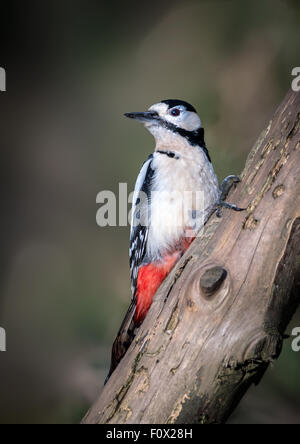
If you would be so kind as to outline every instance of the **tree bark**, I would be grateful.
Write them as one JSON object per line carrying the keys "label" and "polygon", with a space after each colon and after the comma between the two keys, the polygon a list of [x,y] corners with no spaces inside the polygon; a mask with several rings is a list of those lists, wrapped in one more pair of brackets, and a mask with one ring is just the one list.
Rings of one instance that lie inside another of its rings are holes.
{"label": "tree bark", "polygon": [[268,367],[280,354],[285,330],[300,301],[300,94],[290,91],[287,95],[250,153],[239,185],[230,195],[230,201],[248,210],[242,213],[224,210],[222,219],[212,216],[206,226],[202,235],[195,240],[183,258],[160,288],[148,315],[126,355],[101,393],[99,398],[84,419],[84,423],[150,424],[167,423],[224,423],[250,386],[258,383]]}

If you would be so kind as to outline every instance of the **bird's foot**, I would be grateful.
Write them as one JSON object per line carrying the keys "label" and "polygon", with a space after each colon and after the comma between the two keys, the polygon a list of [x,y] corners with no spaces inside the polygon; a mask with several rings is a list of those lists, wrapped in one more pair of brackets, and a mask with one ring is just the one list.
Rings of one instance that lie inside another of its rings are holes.
{"label": "bird's foot", "polygon": [[216,213],[217,217],[222,217],[222,209],[224,208],[239,212],[241,211],[245,211],[245,209],[241,208],[236,205],[225,202],[226,199],[230,191],[234,185],[241,182],[240,178],[239,177],[234,175],[231,175],[226,178],[223,181],[220,188],[221,193],[220,198],[216,205],[217,212]]}
{"label": "bird's foot", "polygon": [[238,176],[234,175],[230,175],[224,179],[221,185],[220,190],[221,192],[220,201],[225,201],[229,193],[233,186],[241,182],[240,178]]}
{"label": "bird's foot", "polygon": [[237,205],[231,204],[228,203],[220,200],[217,204],[217,210],[216,214],[218,218],[222,217],[222,209],[224,208],[232,210],[238,212],[245,211],[246,209],[238,207]]}

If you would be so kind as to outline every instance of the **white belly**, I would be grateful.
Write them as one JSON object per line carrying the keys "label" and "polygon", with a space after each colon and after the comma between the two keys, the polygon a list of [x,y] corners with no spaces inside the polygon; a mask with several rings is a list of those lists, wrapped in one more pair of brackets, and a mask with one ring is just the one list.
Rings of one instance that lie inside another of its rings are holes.
{"label": "white belly", "polygon": [[147,256],[153,259],[158,259],[167,253],[171,252],[184,236],[188,236],[192,230],[196,234],[203,226],[207,219],[211,206],[216,203],[220,194],[218,182],[212,166],[208,161],[203,152],[193,150],[193,157],[182,156],[177,160],[161,154],[155,154],[153,161],[156,171],[153,184],[153,192],[151,196],[151,200],[150,223],[147,246]]}

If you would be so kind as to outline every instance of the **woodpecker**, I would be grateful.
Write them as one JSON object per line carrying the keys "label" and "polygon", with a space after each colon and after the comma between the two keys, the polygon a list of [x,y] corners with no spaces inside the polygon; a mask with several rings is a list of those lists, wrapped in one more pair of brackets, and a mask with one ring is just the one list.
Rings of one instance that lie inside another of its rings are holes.
{"label": "woodpecker", "polygon": [[[153,105],[145,112],[126,113],[125,116],[142,123],[155,139],[155,149],[143,165],[136,181],[133,200],[129,251],[132,295],[132,301],[113,346],[109,377],[125,354],[134,337],[136,329],[142,324],[153,301],[156,291],[189,246],[214,210],[218,209],[218,216],[220,216],[220,208],[224,207],[238,211],[243,211],[236,206],[224,202],[231,185],[240,180],[235,176],[229,176],[220,187],[204,139],[204,130],[199,117],[194,107],[185,101],[172,99],[162,101]],[[190,197],[187,204],[186,196]]]}

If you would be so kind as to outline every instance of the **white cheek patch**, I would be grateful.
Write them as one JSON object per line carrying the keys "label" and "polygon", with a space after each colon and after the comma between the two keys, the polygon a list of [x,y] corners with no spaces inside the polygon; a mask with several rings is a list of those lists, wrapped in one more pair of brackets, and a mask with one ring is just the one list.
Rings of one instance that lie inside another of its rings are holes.
{"label": "white cheek patch", "polygon": [[183,119],[180,125],[182,128],[188,131],[193,131],[199,129],[201,126],[201,121],[198,115],[194,112],[185,112],[183,115]]}
{"label": "white cheek patch", "polygon": [[169,108],[167,104],[163,103],[158,103],[153,105],[149,109],[149,111],[154,111],[158,113],[161,118],[175,125],[176,126],[188,131],[193,131],[199,129],[201,126],[201,121],[197,113],[184,110],[181,110],[181,114],[178,116],[172,116],[169,112]]}
{"label": "white cheek patch", "polygon": [[199,117],[196,113],[187,111],[185,111],[180,115],[176,117],[177,116],[168,115],[165,117],[167,121],[185,130],[189,131],[193,131],[199,129],[201,126],[201,121]]}

